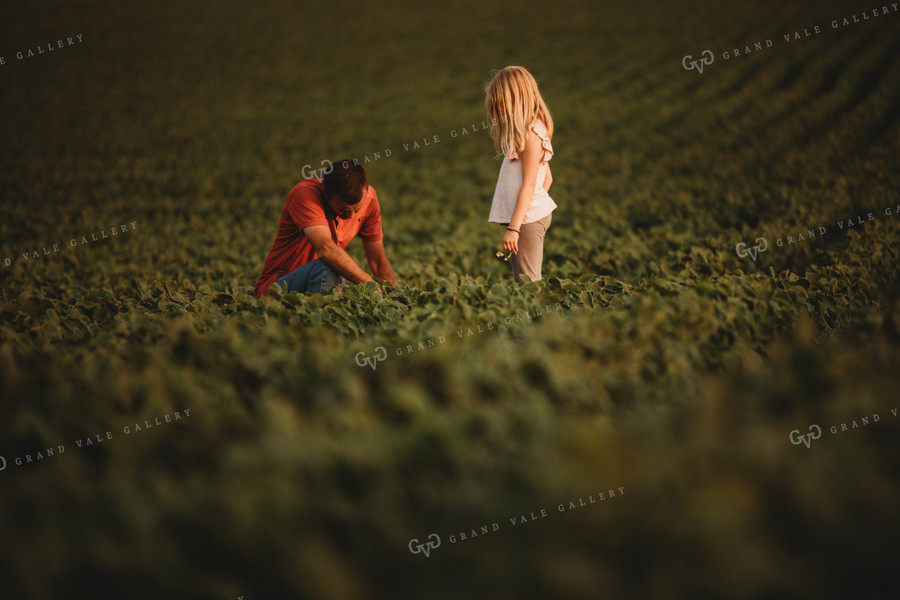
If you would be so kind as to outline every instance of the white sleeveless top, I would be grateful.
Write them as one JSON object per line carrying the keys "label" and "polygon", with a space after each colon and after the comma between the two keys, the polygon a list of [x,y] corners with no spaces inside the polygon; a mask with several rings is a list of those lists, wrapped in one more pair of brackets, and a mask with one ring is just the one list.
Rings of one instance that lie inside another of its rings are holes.
{"label": "white sleeveless top", "polygon": [[[492,223],[508,224],[513,214],[523,179],[522,164],[514,150],[510,156],[504,157],[494,194],[488,221]],[[548,163],[554,152],[545,126],[537,119],[530,128],[541,138],[543,154],[540,160],[534,191],[531,204],[526,213],[523,224],[529,223],[542,219],[551,213],[557,206],[543,186],[548,167]]]}

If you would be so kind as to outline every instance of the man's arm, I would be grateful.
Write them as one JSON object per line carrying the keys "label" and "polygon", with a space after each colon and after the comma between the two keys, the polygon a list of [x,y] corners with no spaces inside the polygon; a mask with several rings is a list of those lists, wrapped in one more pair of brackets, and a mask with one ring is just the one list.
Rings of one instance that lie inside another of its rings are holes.
{"label": "man's arm", "polygon": [[397,285],[395,275],[387,258],[382,240],[370,242],[364,240],[363,244],[369,266],[375,276],[390,282],[395,288]]}
{"label": "man's arm", "polygon": [[308,226],[302,230],[314,248],[319,258],[341,275],[354,283],[360,283],[374,280],[347,254],[347,252],[332,241],[329,227],[321,225]]}

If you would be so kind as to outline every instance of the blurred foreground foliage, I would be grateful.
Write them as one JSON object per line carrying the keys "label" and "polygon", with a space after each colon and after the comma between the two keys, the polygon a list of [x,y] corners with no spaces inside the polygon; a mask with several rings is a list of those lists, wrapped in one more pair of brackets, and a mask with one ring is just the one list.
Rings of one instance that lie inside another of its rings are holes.
{"label": "blurred foreground foliage", "polygon": [[[18,7],[9,47],[27,48],[50,14],[84,28],[87,43],[36,61],[3,66],[0,132],[0,251],[0,361],[0,532],[0,579],[4,598],[533,598],[888,597],[900,521],[896,400],[900,395],[900,234],[899,196],[897,25],[889,17],[712,66],[702,78],[679,67],[686,49],[726,47],[748,36],[809,23],[811,7],[740,5],[714,15],[704,3],[596,7],[568,0],[553,10],[466,1],[425,8],[392,0],[345,11],[341,3],[295,6],[273,0],[258,3],[204,2],[105,7],[106,14],[61,2]],[[394,154],[366,166],[382,203],[388,254],[400,279],[399,287],[364,285],[312,297],[275,291],[258,301],[251,295],[285,197],[306,164],[385,149]],[[543,282],[512,286],[507,264],[494,260],[502,230],[484,223],[498,168],[485,131],[459,133],[482,119],[480,91],[491,69],[519,63],[533,71],[556,118],[553,195],[559,205],[547,236]],[[74,247],[68,242],[132,220],[137,226],[113,238]],[[562,513],[557,507],[621,486],[623,496]],[[125,435],[123,429],[187,409],[191,418]],[[443,542],[428,558],[410,553],[408,543],[435,532]],[[523,47],[519,40],[539,12],[551,37]],[[770,248],[753,260],[735,255],[735,244],[765,237]],[[815,16],[831,19],[850,9],[844,1],[817,3]],[[788,439],[815,424],[825,432],[807,448]],[[780,246],[776,241],[824,225],[827,234]],[[60,445],[66,452],[19,466],[14,461]],[[401,145],[437,133],[442,141],[411,153]],[[500,530],[463,541],[458,534],[495,523]],[[109,431],[114,438],[80,449],[74,442]],[[513,526],[508,519],[541,511],[549,516]],[[866,222],[849,231],[835,222],[859,216]]]}

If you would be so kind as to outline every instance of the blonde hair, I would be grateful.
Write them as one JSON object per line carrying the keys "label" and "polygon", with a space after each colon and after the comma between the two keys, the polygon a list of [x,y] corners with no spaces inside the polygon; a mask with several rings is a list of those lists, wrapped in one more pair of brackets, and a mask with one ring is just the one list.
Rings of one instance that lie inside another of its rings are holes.
{"label": "blonde hair", "polygon": [[518,66],[508,66],[494,74],[491,80],[485,88],[485,107],[492,122],[491,135],[498,156],[517,154],[524,150],[526,138],[533,122],[537,120],[542,121],[551,139],[553,134],[553,123],[551,115],[541,95],[536,82],[532,75],[525,68]]}

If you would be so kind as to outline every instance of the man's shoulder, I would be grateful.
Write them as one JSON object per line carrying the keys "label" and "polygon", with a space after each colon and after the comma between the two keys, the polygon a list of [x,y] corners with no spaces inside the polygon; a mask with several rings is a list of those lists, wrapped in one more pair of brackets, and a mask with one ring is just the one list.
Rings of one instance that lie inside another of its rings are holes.
{"label": "man's shoulder", "polygon": [[369,188],[368,197],[370,201],[374,201],[376,203],[378,202],[378,198],[377,193],[374,187],[370,184],[369,183]]}
{"label": "man's shoulder", "polygon": [[310,178],[299,181],[291,190],[292,193],[299,190],[304,190],[320,192],[323,190],[323,181],[319,178]]}
{"label": "man's shoulder", "polygon": [[291,189],[286,198],[287,202],[312,203],[318,205],[322,205],[323,201],[322,189],[322,179],[310,178],[299,182]]}
{"label": "man's shoulder", "polygon": [[370,185],[367,197],[367,203],[362,212],[362,217],[366,220],[380,220],[381,210],[377,194],[374,187]]}

